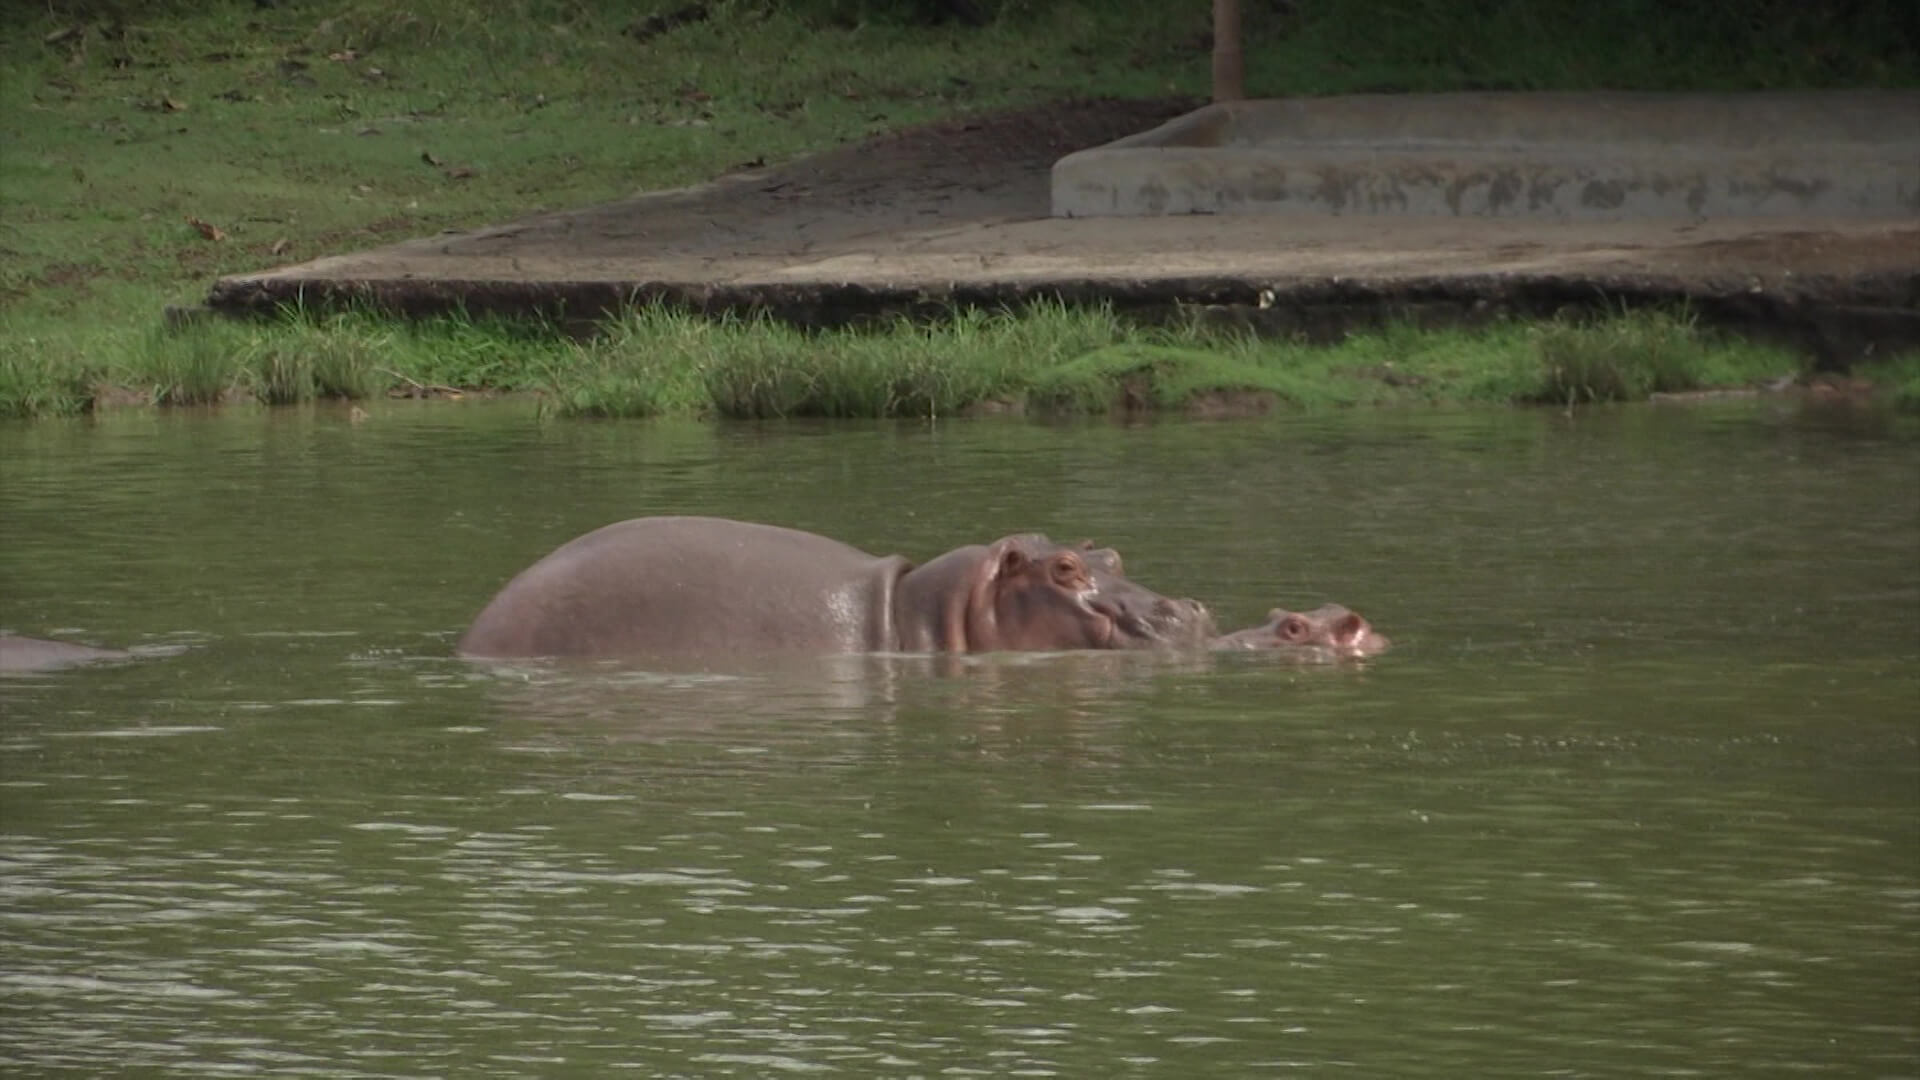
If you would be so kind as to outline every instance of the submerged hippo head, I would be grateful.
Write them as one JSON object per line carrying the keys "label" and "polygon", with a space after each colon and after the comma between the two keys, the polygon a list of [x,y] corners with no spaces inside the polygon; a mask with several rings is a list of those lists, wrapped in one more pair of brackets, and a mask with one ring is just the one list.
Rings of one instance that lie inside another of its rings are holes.
{"label": "submerged hippo head", "polygon": [[[1206,608],[1194,600],[1165,597],[1125,578],[1117,552],[1093,548],[1090,542],[1063,546],[1037,534],[1012,535],[985,547],[958,549],[908,573],[901,583],[903,637],[911,638],[917,596],[932,596],[941,614],[935,635],[938,649],[963,652],[1117,649],[1194,646],[1210,641],[1216,627]],[[955,578],[963,579],[962,588],[940,588],[939,583],[961,584]]]}
{"label": "submerged hippo head", "polygon": [[28,674],[52,671],[89,664],[129,659],[135,654],[126,651],[98,648],[69,642],[32,638],[0,632],[0,674]]}
{"label": "submerged hippo head", "polygon": [[1217,650],[1274,650],[1292,653],[1303,659],[1318,660],[1358,659],[1377,655],[1390,647],[1390,640],[1375,631],[1366,619],[1338,604],[1327,604],[1311,612],[1299,613],[1280,608],[1271,609],[1266,623],[1222,636],[1214,640],[1211,647]]}

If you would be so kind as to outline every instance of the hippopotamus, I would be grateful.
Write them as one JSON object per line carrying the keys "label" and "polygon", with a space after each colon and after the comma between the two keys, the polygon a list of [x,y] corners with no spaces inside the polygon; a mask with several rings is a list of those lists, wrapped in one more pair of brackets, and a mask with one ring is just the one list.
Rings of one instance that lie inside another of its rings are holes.
{"label": "hippopotamus", "polygon": [[1272,650],[1294,659],[1315,662],[1365,658],[1377,655],[1391,646],[1390,640],[1373,629],[1365,618],[1338,604],[1327,604],[1310,612],[1300,613],[1277,607],[1269,611],[1267,623],[1215,637],[1209,647],[1216,651]]}
{"label": "hippopotamus", "polygon": [[1210,613],[1198,601],[1164,597],[1124,577],[1119,553],[1087,543],[1062,546],[1038,534],[1014,534],[988,544],[965,545],[917,565],[898,555],[876,556],[830,538],[781,526],[706,517],[664,515],[613,523],[564,544],[512,579],[482,610],[459,642],[460,653],[475,658],[561,657],[622,658],[832,654],[867,652],[944,653],[1205,647],[1218,633]]}
{"label": "hippopotamus", "polygon": [[134,654],[127,651],[94,647],[73,643],[27,637],[11,634],[0,634],[0,673],[15,674],[48,671],[94,663],[130,659]]}

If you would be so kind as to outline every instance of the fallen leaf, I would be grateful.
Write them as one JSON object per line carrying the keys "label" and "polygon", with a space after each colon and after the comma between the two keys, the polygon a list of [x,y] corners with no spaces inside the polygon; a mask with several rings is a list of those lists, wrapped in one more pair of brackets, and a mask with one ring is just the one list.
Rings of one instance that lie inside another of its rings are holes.
{"label": "fallen leaf", "polygon": [[185,221],[203,236],[206,240],[216,242],[223,241],[226,237],[226,233],[215,225],[193,216],[186,216]]}
{"label": "fallen leaf", "polygon": [[357,59],[357,53],[351,49],[347,49],[334,52],[328,54],[328,59],[337,62],[350,62]]}
{"label": "fallen leaf", "polygon": [[48,33],[43,39],[43,45],[55,45],[84,33],[85,25],[74,25]]}
{"label": "fallen leaf", "polygon": [[475,170],[469,167],[455,167],[445,171],[446,177],[451,180],[461,180],[470,178],[475,175]]}
{"label": "fallen leaf", "polygon": [[184,103],[170,97],[163,97],[159,103],[162,110],[168,112],[174,112],[185,111],[187,107]]}
{"label": "fallen leaf", "polygon": [[430,166],[436,167],[440,167],[444,164],[443,161],[429,151],[422,151],[421,156],[421,160]]}
{"label": "fallen leaf", "polygon": [[270,247],[269,252],[271,255],[278,256],[285,254],[291,247],[289,240],[283,237],[275,241]]}

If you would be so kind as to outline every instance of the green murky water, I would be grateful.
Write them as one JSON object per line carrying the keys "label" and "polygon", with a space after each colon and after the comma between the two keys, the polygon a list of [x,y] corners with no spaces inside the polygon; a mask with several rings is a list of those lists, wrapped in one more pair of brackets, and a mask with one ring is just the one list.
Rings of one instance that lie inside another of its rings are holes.
{"label": "green murky water", "polygon": [[[98,423],[0,427],[0,625],[112,644],[191,644],[184,656],[0,682],[0,1066],[17,1075],[949,1075],[1914,1076],[1920,1055],[1920,430],[1877,418],[1767,405],[1681,411],[1425,413],[1120,427],[997,422],[847,426],[538,424],[520,406],[380,407],[361,425],[333,412],[115,416]],[[1252,655],[1177,662],[1120,656],[992,657],[942,671],[919,661],[850,661],[779,679],[657,677],[634,671],[476,671],[447,655],[464,622],[510,574],[564,540],[611,520],[664,511],[775,520],[910,557],[1029,528],[1116,545],[1139,580],[1210,601],[1227,625],[1253,622],[1272,604],[1348,603],[1400,644],[1370,668],[1288,669]]]}

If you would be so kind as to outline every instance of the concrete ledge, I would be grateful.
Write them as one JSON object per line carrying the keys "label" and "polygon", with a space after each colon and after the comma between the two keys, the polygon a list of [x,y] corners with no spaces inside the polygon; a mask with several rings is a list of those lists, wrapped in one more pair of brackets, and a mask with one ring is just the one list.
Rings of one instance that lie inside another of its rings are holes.
{"label": "concrete ledge", "polygon": [[1084,221],[1041,219],[892,237],[882,253],[863,237],[842,248],[786,257],[735,257],[724,264],[632,255],[564,258],[469,252],[457,241],[431,240],[264,273],[221,279],[208,298],[214,309],[267,315],[289,303],[319,308],[365,303],[416,317],[446,312],[540,314],[589,329],[592,321],[625,305],[660,300],[710,314],[759,311],[798,325],[824,328],[895,315],[935,315],[966,306],[996,308],[1040,300],[1105,304],[1148,320],[1198,308],[1251,329],[1330,339],[1357,328],[1404,320],[1429,326],[1685,303],[1709,324],[1791,345],[1838,369],[1862,356],[1920,347],[1920,224],[1833,223],[1817,233],[1754,222],[1621,226],[1561,225],[1421,219],[1387,230],[1358,219],[1247,219],[1182,217]]}
{"label": "concrete ledge", "polygon": [[1208,106],[1136,135],[1063,157],[1051,170],[1051,209],[1059,217],[1207,214],[1383,215],[1501,217],[1561,222],[1777,216],[1920,217],[1920,93],[1905,90],[1732,94],[1562,93],[1361,96],[1240,102]]}

